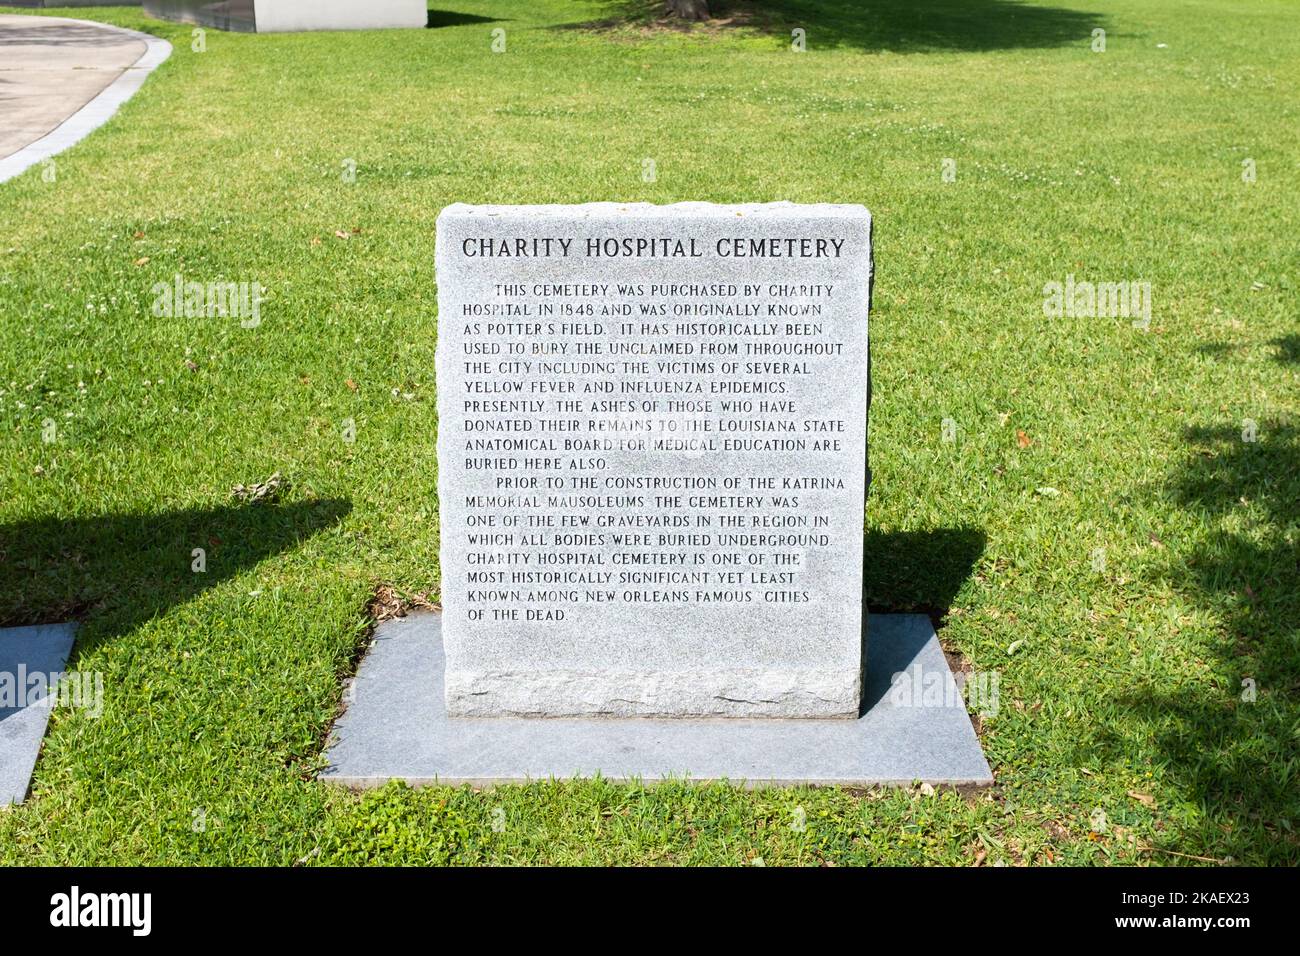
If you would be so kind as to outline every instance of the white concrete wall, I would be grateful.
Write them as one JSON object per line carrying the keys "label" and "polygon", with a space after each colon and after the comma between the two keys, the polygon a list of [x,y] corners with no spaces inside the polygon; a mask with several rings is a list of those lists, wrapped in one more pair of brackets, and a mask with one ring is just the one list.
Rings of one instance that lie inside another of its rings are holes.
{"label": "white concrete wall", "polygon": [[427,22],[426,0],[255,0],[256,29],[258,33],[322,30],[378,29],[383,28],[424,28]]}

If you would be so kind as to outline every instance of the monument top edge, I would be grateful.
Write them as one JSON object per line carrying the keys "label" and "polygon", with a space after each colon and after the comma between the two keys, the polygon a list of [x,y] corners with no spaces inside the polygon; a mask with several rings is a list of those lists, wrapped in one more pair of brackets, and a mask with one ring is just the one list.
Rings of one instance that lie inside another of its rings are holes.
{"label": "monument top edge", "polygon": [[762,203],[726,204],[696,201],[661,204],[643,202],[593,202],[581,204],[481,205],[454,203],[443,208],[437,217],[439,222],[446,218],[513,217],[523,215],[531,217],[586,218],[613,219],[625,216],[641,218],[694,216],[703,218],[712,217],[757,216],[779,218],[796,218],[808,216],[870,219],[870,211],[863,204],[818,203],[799,204],[786,201]]}

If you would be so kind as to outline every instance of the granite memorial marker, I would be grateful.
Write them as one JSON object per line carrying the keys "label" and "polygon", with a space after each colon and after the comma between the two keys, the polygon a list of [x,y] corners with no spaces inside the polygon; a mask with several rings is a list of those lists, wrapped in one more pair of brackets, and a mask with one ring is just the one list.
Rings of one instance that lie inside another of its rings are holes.
{"label": "granite memorial marker", "polygon": [[868,307],[871,275],[870,216],[860,205],[599,204],[571,206],[449,206],[437,218],[439,477],[446,709],[451,716],[683,716],[857,718],[863,672],[862,548],[867,477]]}

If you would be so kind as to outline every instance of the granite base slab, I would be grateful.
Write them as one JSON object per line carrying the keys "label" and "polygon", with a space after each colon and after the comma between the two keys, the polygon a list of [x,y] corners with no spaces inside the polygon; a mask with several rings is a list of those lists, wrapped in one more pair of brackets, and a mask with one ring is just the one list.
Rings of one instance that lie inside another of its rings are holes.
{"label": "granite base slab", "polygon": [[70,623],[0,629],[0,806],[19,803],[25,799],[51,711],[46,695],[53,675],[61,674],[73,645],[76,626]]}
{"label": "granite base slab", "polygon": [[[619,781],[725,780],[744,785],[832,784],[859,787],[879,785],[990,785],[993,778],[960,694],[953,693],[953,676],[928,617],[920,614],[872,614],[862,716],[856,719],[615,718],[450,718],[445,711],[443,682],[444,662],[438,612],[420,612],[379,625],[372,645],[346,695],[349,701],[332,734],[322,780],[355,788],[377,786],[396,778],[412,784],[483,785],[593,776]],[[948,687],[949,694],[921,694],[922,687]],[[906,674],[905,693],[893,684],[898,674]]]}

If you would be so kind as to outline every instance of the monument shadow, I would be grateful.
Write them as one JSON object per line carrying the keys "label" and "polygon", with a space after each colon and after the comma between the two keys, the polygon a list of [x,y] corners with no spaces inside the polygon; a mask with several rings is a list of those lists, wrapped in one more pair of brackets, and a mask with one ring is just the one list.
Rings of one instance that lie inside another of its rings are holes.
{"label": "monument shadow", "polygon": [[872,707],[889,692],[891,675],[907,669],[929,639],[929,634],[920,630],[904,632],[897,643],[885,646],[873,641],[870,632],[870,615],[912,613],[928,615],[936,632],[944,625],[951,604],[985,549],[987,537],[982,530],[966,527],[901,532],[869,531],[864,536],[863,598],[867,616],[864,628],[864,651],[867,664],[863,690],[862,714]]}
{"label": "monument shadow", "polygon": [[452,11],[429,9],[427,17],[426,28],[431,29],[456,26],[500,22],[504,22],[502,18]]}
{"label": "monument shadow", "polygon": [[[77,648],[88,648],[128,633],[145,622],[274,555],[290,549],[340,521],[352,509],[349,501],[338,498],[286,504],[257,503],[151,512],[126,512],[67,518],[48,516],[0,525],[0,627],[95,619],[97,627],[79,634]],[[204,549],[205,571],[193,570],[196,548]]]}
{"label": "monument shadow", "polygon": [[[857,0],[709,0],[713,23],[755,29],[788,46],[793,28],[805,29],[809,49],[854,48],[868,52],[981,52],[1009,49],[1046,48],[1090,41],[1092,30],[1106,25],[1105,18],[1093,12],[1050,6],[1027,5],[1015,0],[884,0],[868,3]],[[630,26],[691,29],[689,22],[664,18],[664,3],[653,0],[606,0],[607,17],[594,21],[563,25],[562,29],[614,29]]]}

